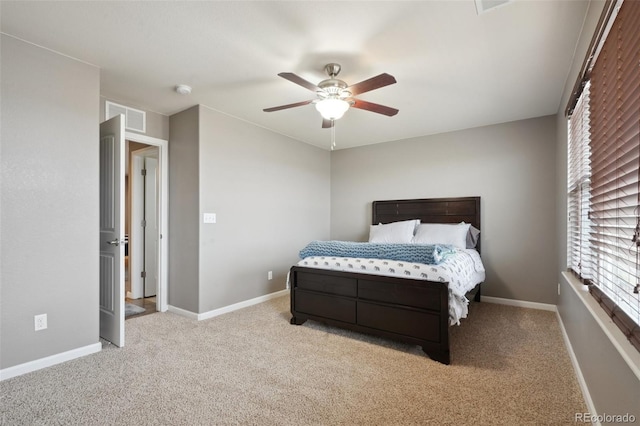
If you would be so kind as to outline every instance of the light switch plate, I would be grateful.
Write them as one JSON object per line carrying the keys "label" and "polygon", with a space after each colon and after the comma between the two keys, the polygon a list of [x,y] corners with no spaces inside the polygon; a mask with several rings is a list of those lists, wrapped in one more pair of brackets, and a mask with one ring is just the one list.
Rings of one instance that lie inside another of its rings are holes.
{"label": "light switch plate", "polygon": [[216,214],[214,213],[204,213],[203,218],[203,222],[206,223],[216,223]]}

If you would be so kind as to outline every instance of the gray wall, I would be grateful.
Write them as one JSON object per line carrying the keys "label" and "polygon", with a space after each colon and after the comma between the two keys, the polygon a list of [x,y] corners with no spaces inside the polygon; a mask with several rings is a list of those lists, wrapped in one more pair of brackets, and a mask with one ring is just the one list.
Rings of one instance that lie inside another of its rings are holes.
{"label": "gray wall", "polygon": [[[585,306],[585,302],[580,298],[565,279],[561,278],[561,293],[558,303],[558,310],[577,359],[597,413],[602,414],[629,414],[635,416],[636,421],[640,420],[640,381],[630,368],[619,352],[613,345],[605,333]],[[594,309],[601,309],[598,305]]]}
{"label": "gray wall", "polygon": [[[197,106],[170,117],[170,235],[170,304],[199,314],[285,289],[287,269],[297,261],[297,252],[312,239],[325,239],[329,238],[330,158],[329,152],[307,145],[202,106]],[[203,213],[216,213],[216,224],[202,224]],[[267,280],[267,271],[273,271],[273,280]]]}
{"label": "gray wall", "polygon": [[566,269],[567,207],[567,121],[564,114],[574,83],[578,75],[604,5],[604,1],[592,1],[585,22],[556,119],[557,123],[556,169],[558,178],[556,187],[557,207],[557,227],[558,231],[556,240],[558,261],[558,267],[556,271],[557,280],[561,286],[561,294],[558,300],[558,310],[589,390],[597,412],[611,414],[634,414],[640,420],[640,381],[620,355],[580,298],[560,273]]}
{"label": "gray wall", "polygon": [[[2,117],[0,201],[2,206],[0,224],[1,336],[0,365],[2,369],[67,351],[98,343],[99,325],[98,261],[99,169],[98,155],[99,69],[3,35],[1,39],[1,113]],[[34,314],[48,314],[48,329],[34,332]]]}
{"label": "gray wall", "polygon": [[375,200],[470,196],[481,196],[482,232],[482,254],[487,273],[483,295],[536,302],[555,304],[557,292],[555,271],[557,259],[555,240],[556,212],[554,193],[555,189],[555,116],[520,121],[333,152],[331,162],[331,239],[366,240],[371,219],[371,202]]}
{"label": "gray wall", "polygon": [[125,130],[128,132],[141,134],[152,137],[164,140],[169,140],[169,117],[165,115],[150,111],[125,101],[121,101],[101,96],[100,99],[100,122],[105,121],[105,117],[106,101],[108,101],[146,112],[146,132],[143,133],[132,130]]}
{"label": "gray wall", "polygon": [[199,212],[199,107],[195,106],[170,117],[169,170],[169,266],[169,305],[193,312],[198,312],[199,286]]}

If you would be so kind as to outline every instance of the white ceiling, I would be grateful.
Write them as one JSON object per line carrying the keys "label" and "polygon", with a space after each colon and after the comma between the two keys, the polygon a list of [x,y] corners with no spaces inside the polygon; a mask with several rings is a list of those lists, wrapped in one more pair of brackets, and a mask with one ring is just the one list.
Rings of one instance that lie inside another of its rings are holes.
{"label": "white ceiling", "polygon": [[[341,78],[350,85],[384,72],[395,76],[397,83],[357,97],[401,110],[394,118],[352,108],[336,124],[337,149],[445,132],[557,113],[588,5],[587,0],[515,1],[478,15],[474,0],[448,1],[297,1],[111,2],[1,1],[1,32],[101,67],[101,95],[128,105],[170,115],[198,103],[301,141],[329,149],[331,130],[321,129],[321,117],[312,105],[265,114],[264,108],[311,99],[315,94],[276,75],[281,72],[293,72],[315,84],[326,77],[322,69],[327,62],[339,62],[342,66]],[[172,88],[181,83],[194,87],[191,95],[181,97]]]}

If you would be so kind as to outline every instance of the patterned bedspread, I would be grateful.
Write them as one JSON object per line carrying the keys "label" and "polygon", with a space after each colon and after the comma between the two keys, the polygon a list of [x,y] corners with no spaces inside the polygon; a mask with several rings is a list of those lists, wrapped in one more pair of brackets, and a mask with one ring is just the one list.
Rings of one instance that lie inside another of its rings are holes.
{"label": "patterned bedspread", "polygon": [[473,249],[455,249],[455,254],[447,257],[442,263],[435,265],[380,259],[372,259],[326,256],[313,256],[307,257],[298,262],[297,266],[380,275],[431,281],[449,282],[449,309],[450,325],[459,324],[459,319],[466,318],[468,311],[468,300],[464,295],[485,279],[485,270],[478,252]]}

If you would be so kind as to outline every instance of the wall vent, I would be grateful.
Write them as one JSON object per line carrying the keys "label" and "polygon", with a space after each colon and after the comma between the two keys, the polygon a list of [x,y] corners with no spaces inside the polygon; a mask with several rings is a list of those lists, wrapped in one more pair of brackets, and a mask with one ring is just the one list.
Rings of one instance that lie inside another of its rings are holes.
{"label": "wall vent", "polygon": [[478,15],[482,14],[490,10],[504,5],[513,1],[514,0],[475,0],[476,8]]}
{"label": "wall vent", "polygon": [[107,101],[106,100],[105,115],[105,121],[117,115],[121,114],[125,116],[125,128],[128,130],[132,130],[137,132],[146,133],[146,112]]}

